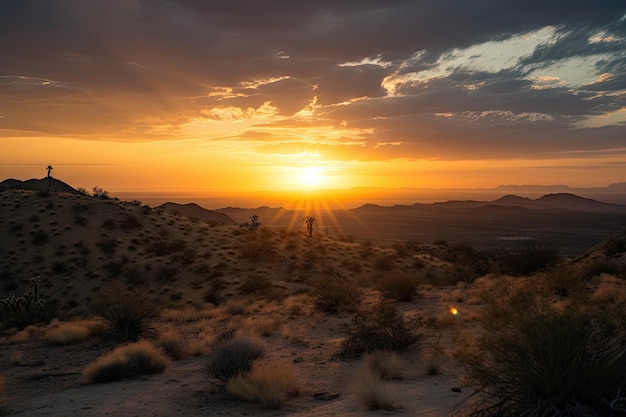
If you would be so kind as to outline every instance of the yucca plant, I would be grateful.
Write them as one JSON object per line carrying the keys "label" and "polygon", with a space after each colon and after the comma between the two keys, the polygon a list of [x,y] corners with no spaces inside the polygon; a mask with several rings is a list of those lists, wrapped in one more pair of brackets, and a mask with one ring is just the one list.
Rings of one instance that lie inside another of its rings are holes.
{"label": "yucca plant", "polygon": [[156,334],[154,323],[162,311],[162,305],[149,297],[143,292],[127,290],[115,282],[102,289],[94,298],[93,310],[104,322],[116,339],[123,343],[136,341],[143,337],[150,337]]}
{"label": "yucca plant", "polygon": [[496,331],[489,332],[480,337],[477,344],[478,352],[467,360],[469,377],[478,391],[466,401],[462,415],[485,417],[533,417],[548,416],[571,417],[615,415],[610,403],[626,384],[626,347],[623,342],[626,335],[621,325],[599,311],[570,306],[563,310],[548,308],[535,309],[516,316],[505,326]]}

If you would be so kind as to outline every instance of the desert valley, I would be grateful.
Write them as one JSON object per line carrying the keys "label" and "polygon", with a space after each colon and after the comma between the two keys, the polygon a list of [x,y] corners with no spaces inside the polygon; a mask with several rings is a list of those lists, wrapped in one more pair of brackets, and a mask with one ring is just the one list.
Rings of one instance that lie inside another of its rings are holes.
{"label": "desert valley", "polygon": [[[534,199],[506,196],[494,201],[451,201],[428,205],[388,206],[368,205],[347,211],[310,213],[276,208],[206,210],[194,204],[164,204],[153,208],[136,201],[120,201],[101,189],[77,190],[57,179],[24,181],[8,180],[0,183],[0,324],[0,413],[15,416],[215,416],[238,415],[291,416],[378,415],[382,412],[408,416],[541,415],[552,406],[564,415],[626,416],[619,389],[625,380],[624,324],[626,320],[626,208],[564,193]],[[549,369],[582,354],[585,359],[574,368]],[[315,217],[309,232],[303,220],[308,214]],[[565,381],[545,379],[556,373],[564,373]],[[541,346],[554,347],[548,358]],[[593,374],[597,368],[620,370]],[[537,394],[524,393],[531,385]]]}

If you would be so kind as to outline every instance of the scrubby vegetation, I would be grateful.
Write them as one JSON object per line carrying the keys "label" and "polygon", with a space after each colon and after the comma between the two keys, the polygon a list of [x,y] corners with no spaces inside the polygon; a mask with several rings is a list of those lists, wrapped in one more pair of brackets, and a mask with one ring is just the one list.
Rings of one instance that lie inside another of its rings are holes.
{"label": "scrubby vegetation", "polygon": [[316,283],[314,291],[315,303],[316,307],[325,312],[334,313],[341,311],[352,311],[360,304],[362,293],[361,289],[347,278],[337,277],[325,276]]}
{"label": "scrubby vegetation", "polygon": [[423,279],[418,275],[407,273],[392,273],[394,274],[385,275],[379,282],[379,287],[383,297],[397,301],[411,301],[418,296],[418,291],[423,283]]}
{"label": "scrubby vegetation", "polygon": [[264,343],[257,338],[247,335],[238,335],[231,339],[220,342],[209,355],[207,363],[207,370],[209,378],[215,381],[220,385],[226,385],[231,379],[250,371],[253,362],[264,357],[266,352],[266,347]]}
{"label": "scrubby vegetation", "polygon": [[46,303],[46,299],[39,292],[40,279],[38,276],[30,279],[32,291],[20,296],[16,296],[10,293],[7,297],[0,299],[0,329],[14,327],[21,329],[33,324],[47,322],[51,319],[52,315]]}
{"label": "scrubby vegetation", "polygon": [[86,381],[91,383],[100,382],[107,382],[138,375],[159,373],[163,371],[169,363],[167,356],[159,349],[149,342],[145,341],[138,342],[119,347],[91,363],[84,369],[82,373]]}
{"label": "scrubby vegetation", "polygon": [[265,405],[274,408],[280,408],[285,401],[290,397],[299,394],[299,379],[295,370],[292,366],[286,363],[278,363],[273,361],[263,360],[257,360],[252,363],[249,372],[241,373],[228,380],[225,387],[227,392],[236,397],[244,400],[260,402]]}
{"label": "scrubby vegetation", "polygon": [[343,344],[341,352],[343,356],[356,356],[378,350],[387,351],[402,351],[415,344],[422,336],[426,320],[421,316],[416,316],[405,318],[394,306],[383,304],[370,311],[364,311],[355,315],[349,330],[349,336]]}
{"label": "scrubby vegetation", "polygon": [[47,331],[45,335],[46,340],[56,344],[70,344],[82,342],[88,338],[90,331],[88,328],[82,325],[74,323],[60,323],[59,325]]}
{"label": "scrubby vegetation", "polygon": [[[250,415],[256,406],[279,408],[301,389],[307,394],[293,402],[313,408],[319,404],[318,389],[326,400],[346,401],[348,407],[391,410],[406,404],[413,388],[426,383],[446,391],[452,401],[470,397],[457,411],[458,416],[617,416],[625,414],[614,401],[626,388],[624,341],[626,324],[626,287],[622,240],[610,241],[577,258],[563,258],[551,245],[511,243],[495,251],[449,240],[430,243],[365,240],[321,228],[309,236],[298,216],[296,230],[271,226],[240,228],[237,224],[212,225],[141,205],[78,195],[59,200],[53,195],[31,201],[32,207],[25,211],[19,199],[0,202],[17,217],[0,226],[16,237],[12,247],[3,246],[0,269],[1,293],[0,372],[10,380],[10,391],[26,397],[30,379],[14,384],[14,378],[39,371],[42,362],[53,372],[74,374],[76,367],[94,360],[84,371],[84,379],[94,383],[162,371],[170,360],[183,360],[164,379],[175,389],[188,389],[178,372],[195,366],[196,376],[211,381],[193,393],[203,397],[219,391],[213,406],[228,395],[260,404],[241,404]],[[35,272],[43,277],[26,296],[9,295],[23,287]],[[449,384],[463,382],[462,393],[450,394]]]}
{"label": "scrubby vegetation", "polygon": [[133,291],[125,289],[118,283],[111,283],[98,292],[93,302],[93,310],[104,322],[114,337],[121,342],[134,342],[143,337],[154,336],[156,332],[154,325],[155,319],[159,317],[164,306],[143,292]]}
{"label": "scrubby vegetation", "polygon": [[459,415],[483,416],[559,416],[576,417],[586,415],[617,415],[610,404],[621,392],[626,383],[625,315],[621,305],[599,302],[584,292],[570,290],[563,292],[570,295],[556,303],[531,282],[522,280],[518,282],[500,283],[491,286],[491,294],[481,319],[485,330],[463,349],[459,359],[468,366],[468,376],[477,390],[467,401]]}
{"label": "scrubby vegetation", "polygon": [[381,410],[392,411],[400,408],[392,388],[390,387],[376,375],[368,372],[364,372],[357,377],[352,386],[353,391],[359,400],[367,410]]}

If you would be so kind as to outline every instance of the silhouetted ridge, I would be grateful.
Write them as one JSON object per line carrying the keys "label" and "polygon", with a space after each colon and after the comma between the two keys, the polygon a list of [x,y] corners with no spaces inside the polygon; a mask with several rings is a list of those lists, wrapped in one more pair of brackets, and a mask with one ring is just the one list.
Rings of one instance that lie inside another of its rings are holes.
{"label": "silhouetted ridge", "polygon": [[187,217],[194,218],[204,222],[221,223],[231,224],[236,223],[231,217],[226,214],[204,208],[195,203],[180,204],[171,202],[167,202],[157,207],[163,209],[171,213],[179,214]]}
{"label": "silhouetted ridge", "polygon": [[[49,179],[46,177],[41,179],[31,179],[24,181],[13,179],[7,179],[1,182],[0,183],[0,188],[33,190],[36,191],[48,191]],[[81,194],[77,190],[64,182],[52,177],[50,181],[50,192],[59,193]]]}

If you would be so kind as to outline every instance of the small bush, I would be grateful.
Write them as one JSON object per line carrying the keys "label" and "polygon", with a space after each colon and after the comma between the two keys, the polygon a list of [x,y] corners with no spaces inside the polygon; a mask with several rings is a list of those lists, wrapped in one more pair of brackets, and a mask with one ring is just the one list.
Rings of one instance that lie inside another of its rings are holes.
{"label": "small bush", "polygon": [[167,236],[163,236],[152,244],[149,250],[157,256],[164,256],[176,253],[183,251],[187,247],[187,243],[183,240],[179,239],[174,239],[170,240]]}
{"label": "small bush", "polygon": [[394,259],[389,256],[383,256],[375,259],[373,264],[375,268],[381,271],[390,271],[394,269],[395,267],[395,263]]}
{"label": "small bush", "polygon": [[361,289],[347,279],[339,277],[324,277],[318,282],[314,291],[314,303],[316,307],[325,312],[334,313],[340,311],[352,311],[360,304],[362,295]]}
{"label": "small bush", "polygon": [[240,287],[240,293],[245,294],[252,294],[257,293],[272,287],[272,282],[265,274],[260,276],[253,276],[247,277]]}
{"label": "small bush", "polygon": [[80,325],[72,323],[62,323],[57,327],[50,330],[46,333],[45,338],[52,343],[65,345],[68,344],[79,343],[85,341],[88,337],[90,333],[89,329]]}
{"label": "small bush", "polygon": [[556,264],[559,259],[558,251],[553,246],[534,243],[530,243],[514,249],[501,249],[496,252],[496,261],[499,265],[502,272],[509,275],[518,276],[526,276]]}
{"label": "small bush", "polygon": [[383,380],[402,379],[404,371],[406,366],[396,352],[375,351],[365,356],[364,361],[367,370],[368,370],[379,378]]}
{"label": "small bush", "polygon": [[103,252],[108,255],[112,255],[115,251],[118,245],[118,241],[114,238],[112,238],[102,237],[100,241],[95,244],[103,251],[101,252]]}
{"label": "small bush", "polygon": [[168,357],[175,361],[187,358],[190,354],[190,348],[186,340],[178,333],[174,331],[168,331],[159,335],[155,345],[161,349]]}
{"label": "small bush", "polygon": [[422,284],[422,280],[419,276],[399,273],[387,275],[379,281],[379,288],[384,298],[400,301],[412,301],[418,294],[418,290]]}
{"label": "small bush", "polygon": [[163,352],[147,341],[143,341],[119,347],[88,365],[82,373],[88,383],[113,381],[136,375],[151,374],[162,372],[170,362]]}
{"label": "small bush", "polygon": [[47,233],[40,231],[38,231],[33,234],[32,241],[32,243],[36,245],[42,245],[48,243],[50,237]]}
{"label": "small bush", "polygon": [[353,318],[348,337],[342,345],[341,355],[351,357],[378,350],[387,351],[402,351],[416,343],[422,336],[421,328],[425,326],[425,320],[420,316],[409,319],[405,319],[393,306],[383,304],[370,311],[359,313]]}
{"label": "small bush", "polygon": [[32,292],[27,293],[22,296],[17,297],[12,294],[0,299],[0,329],[15,327],[19,329],[23,329],[30,325],[49,322],[53,315],[50,311],[49,304],[46,300],[39,292],[39,287],[40,277],[34,277],[31,279],[32,287]]}
{"label": "small bush", "polygon": [[476,353],[461,359],[468,365],[468,375],[477,389],[477,394],[469,398],[464,408],[476,416],[553,416],[576,417],[584,415],[604,416],[613,415],[610,409],[610,403],[626,384],[626,348],[623,342],[625,336],[622,324],[614,322],[612,318],[601,310],[585,311],[570,307],[558,310],[544,307],[530,309],[510,320],[496,331],[488,331],[478,340]]}
{"label": "small bush", "polygon": [[243,400],[260,402],[267,406],[277,409],[290,397],[299,394],[299,380],[296,372],[294,368],[288,364],[278,363],[270,361],[258,360],[253,362],[250,371],[239,375],[229,380],[226,385],[226,391],[230,394]]}
{"label": "small bush", "polygon": [[380,409],[388,411],[392,411],[400,408],[398,404],[395,396],[385,383],[375,375],[366,372],[366,373],[359,375],[351,387],[362,404],[369,410],[376,410]]}
{"label": "small bush", "polygon": [[94,297],[93,308],[96,314],[100,316],[115,338],[122,342],[133,342],[144,336],[152,336],[156,333],[153,325],[154,321],[159,317],[162,311],[162,305],[148,297],[145,293],[129,291],[123,288],[118,284],[114,283],[103,289]]}
{"label": "small bush", "polygon": [[247,335],[242,335],[220,342],[214,349],[208,358],[207,367],[208,376],[218,382],[218,384],[225,386],[229,380],[250,370],[253,362],[264,357],[266,350],[265,344],[258,339]]}

